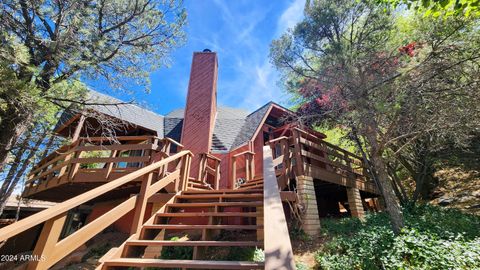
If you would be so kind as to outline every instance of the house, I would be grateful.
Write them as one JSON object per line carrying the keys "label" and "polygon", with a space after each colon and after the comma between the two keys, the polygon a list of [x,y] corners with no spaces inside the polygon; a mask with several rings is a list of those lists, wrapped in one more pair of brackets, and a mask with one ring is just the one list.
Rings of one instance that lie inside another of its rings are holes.
{"label": "house", "polygon": [[[53,247],[41,236],[33,254],[53,252],[55,260],[73,250],[72,241],[90,237],[110,224],[133,235],[124,245],[110,252],[103,258],[101,268],[112,268],[128,266],[233,269],[293,269],[293,256],[288,235],[287,219],[297,219],[305,232],[314,235],[319,233],[321,217],[349,215],[362,217],[366,210],[379,209],[378,201],[379,193],[362,158],[325,141],[325,135],[295,122],[295,113],[273,102],[268,103],[252,112],[217,105],[217,87],[218,65],[216,53],[207,50],[194,53],[185,108],[173,111],[163,116],[132,104],[92,91],[88,99],[90,104],[81,110],[71,110],[62,116],[55,130],[59,135],[70,138],[71,142],[51,154],[34,166],[29,176],[23,197],[60,202],[55,207],[62,212],[47,211],[29,222],[13,224],[18,229],[26,229],[29,225],[45,222],[42,234],[51,235],[61,227],[69,209],[87,203],[92,207],[83,227],[63,240],[53,240]],[[262,246],[266,255],[266,263],[246,262],[217,262],[204,259],[211,246]],[[187,261],[156,259],[164,246],[192,246],[192,259]],[[249,240],[214,241],[222,230],[249,230]],[[165,239],[170,230],[198,231],[191,234],[195,240],[174,243]],[[10,230],[0,230],[0,240],[16,235]],[[52,261],[35,263],[30,267],[45,268],[56,262]],[[273,255],[274,251],[286,256]]]}

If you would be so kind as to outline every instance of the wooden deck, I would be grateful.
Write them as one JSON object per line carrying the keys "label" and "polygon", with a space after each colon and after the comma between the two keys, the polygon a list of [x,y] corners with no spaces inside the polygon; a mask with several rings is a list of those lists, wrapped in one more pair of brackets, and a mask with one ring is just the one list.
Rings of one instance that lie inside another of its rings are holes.
{"label": "wooden deck", "polygon": [[[152,136],[125,136],[112,139],[101,137],[80,138],[76,141],[57,150],[35,165],[29,174],[24,192],[22,196],[28,198],[60,202],[68,199],[106,183],[130,174],[154,162],[169,156],[171,143],[176,143],[180,151],[183,146],[170,139],[162,139]],[[142,179],[138,178],[131,181],[128,185],[119,187],[119,192],[104,195],[109,199],[120,198],[129,194],[138,193]],[[162,168],[162,174],[166,173],[168,168]]]}
{"label": "wooden deck", "polygon": [[284,131],[284,135],[270,141],[270,145],[274,154],[274,164],[280,177],[279,178],[281,188],[288,186],[290,180],[298,177],[307,176],[311,178],[343,186],[357,188],[362,191],[370,193],[375,196],[379,194],[377,187],[370,177],[367,166],[362,158],[357,155],[325,141],[321,137],[297,127],[292,128]]}

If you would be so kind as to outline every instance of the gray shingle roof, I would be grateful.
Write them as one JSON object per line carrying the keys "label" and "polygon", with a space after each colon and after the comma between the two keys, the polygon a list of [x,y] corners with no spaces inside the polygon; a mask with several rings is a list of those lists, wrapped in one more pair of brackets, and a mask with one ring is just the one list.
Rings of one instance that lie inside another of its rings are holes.
{"label": "gray shingle roof", "polygon": [[173,139],[178,142],[180,142],[183,123],[183,109],[179,109],[181,110],[175,110],[168,114],[164,117],[164,136]]}
{"label": "gray shingle roof", "polygon": [[[215,153],[227,152],[244,144],[251,139],[261,122],[269,108],[274,103],[270,102],[250,114],[246,111],[241,109],[226,107],[218,107],[216,116],[212,142],[212,151]],[[157,132],[157,136],[162,137],[168,137],[177,141],[181,141],[181,136],[184,114],[184,109],[177,109],[164,116],[162,116],[133,104],[122,104],[114,106],[94,105],[89,105],[86,107],[117,118],[135,125],[143,127]],[[99,103],[116,104],[125,102],[118,99],[99,93],[95,91],[91,91],[87,101],[92,103],[96,102]],[[57,126],[58,127],[70,119],[76,112],[70,111],[63,114]]]}
{"label": "gray shingle roof", "polygon": [[244,144],[251,139],[261,122],[268,109],[273,103],[269,102],[247,116],[242,126],[231,147],[233,149],[240,146]]}
{"label": "gray shingle roof", "polygon": [[[100,103],[103,105],[91,104],[86,106],[87,109],[91,109],[104,114],[117,118],[126,122],[152,130],[157,132],[157,136],[162,137],[164,136],[164,121],[162,116],[146,109],[140,107],[134,104],[121,104],[126,102],[98,92],[90,90],[85,100],[86,103]],[[75,110],[68,110],[60,118],[59,123],[57,123],[57,128],[64,124],[67,121],[74,115],[76,114]]]}
{"label": "gray shingle roof", "polygon": [[[245,122],[245,120],[248,114],[245,110],[227,107],[218,107],[216,116],[212,142],[212,151],[217,153],[220,152],[224,152],[230,150],[232,145]],[[176,109],[165,116],[165,136],[176,140],[180,140],[184,114],[184,109]]]}

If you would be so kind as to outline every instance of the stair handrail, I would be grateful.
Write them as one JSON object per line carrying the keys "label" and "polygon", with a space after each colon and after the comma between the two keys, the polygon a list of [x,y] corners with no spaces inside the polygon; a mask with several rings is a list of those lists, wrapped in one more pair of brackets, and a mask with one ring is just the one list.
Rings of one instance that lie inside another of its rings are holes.
{"label": "stair handrail", "polygon": [[[70,199],[0,229],[0,243],[27,230],[43,223],[43,229],[32,254],[44,259],[30,262],[27,269],[46,269],[64,257],[130,211],[136,209],[132,226],[132,233],[136,232],[143,222],[143,217],[147,200],[153,195],[171,183],[175,183],[176,191],[185,190],[188,184],[188,178],[191,161],[193,154],[189,151],[184,150],[171,156],[144,167],[127,175],[118,178]],[[141,177],[144,177],[141,188],[140,193],[129,198],[109,211],[65,238],[59,241],[60,234],[68,211],[85,203],[101,196],[112,190]],[[175,170],[157,181],[153,181],[153,177],[156,170],[166,166],[175,161],[179,162]]]}
{"label": "stair handrail", "polygon": [[294,259],[287,223],[275,173],[275,167],[273,161],[272,152],[269,145],[263,146],[263,165],[264,193],[264,207],[263,211],[264,233],[265,269],[282,269],[291,270],[296,269]]}

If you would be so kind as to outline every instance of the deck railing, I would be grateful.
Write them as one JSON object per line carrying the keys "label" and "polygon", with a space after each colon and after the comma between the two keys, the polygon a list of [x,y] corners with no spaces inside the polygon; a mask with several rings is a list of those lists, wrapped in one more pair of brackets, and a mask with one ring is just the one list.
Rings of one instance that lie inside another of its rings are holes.
{"label": "deck railing", "polygon": [[237,175],[238,166],[237,168],[238,161],[243,159],[245,165],[240,168],[242,172],[243,172],[245,177],[244,181],[248,181],[253,179],[255,175],[255,164],[254,157],[255,153],[251,151],[246,151],[233,155],[231,159],[230,176],[231,186],[233,190],[243,183],[238,182]]}
{"label": "deck railing", "polygon": [[183,146],[168,138],[163,139],[153,136],[121,136],[116,138],[98,137],[90,137],[80,138],[75,142],[69,145],[64,146],[49,155],[34,166],[28,176],[24,196],[27,196],[31,194],[44,189],[52,182],[59,184],[76,181],[81,182],[106,182],[137,170],[153,162],[169,156],[170,152],[170,145],[175,144],[181,150]]}
{"label": "deck railing", "polygon": [[[187,189],[192,154],[188,151],[183,151],[139,169],[129,174],[109,182],[75,197],[0,229],[0,242],[5,241],[25,231],[43,223],[42,231],[33,252],[34,260],[29,263],[26,269],[47,269],[119,219],[130,211],[135,210],[131,230],[132,234],[138,233],[143,222],[148,199],[168,185],[174,183],[176,193]],[[59,238],[66,219],[68,211],[137,179],[141,179],[141,188],[139,194],[128,198],[109,211],[63,239]],[[163,176],[162,170],[172,164],[176,169]]]}
{"label": "deck railing", "polygon": [[220,173],[220,167],[221,159],[218,158],[208,153],[200,153],[200,163],[197,181],[199,181],[209,185],[214,189],[217,190],[219,189]]}
{"label": "deck railing", "polygon": [[293,127],[289,136],[284,136],[274,139],[269,142],[271,148],[274,155],[274,163],[279,179],[279,186],[282,190],[289,184],[289,180],[295,176],[306,175],[310,175],[312,171],[319,170],[326,171],[343,177],[350,180],[361,181],[373,185],[369,177],[368,168],[361,157],[339,147],[325,141],[320,137],[310,132],[301,129],[297,127]]}

